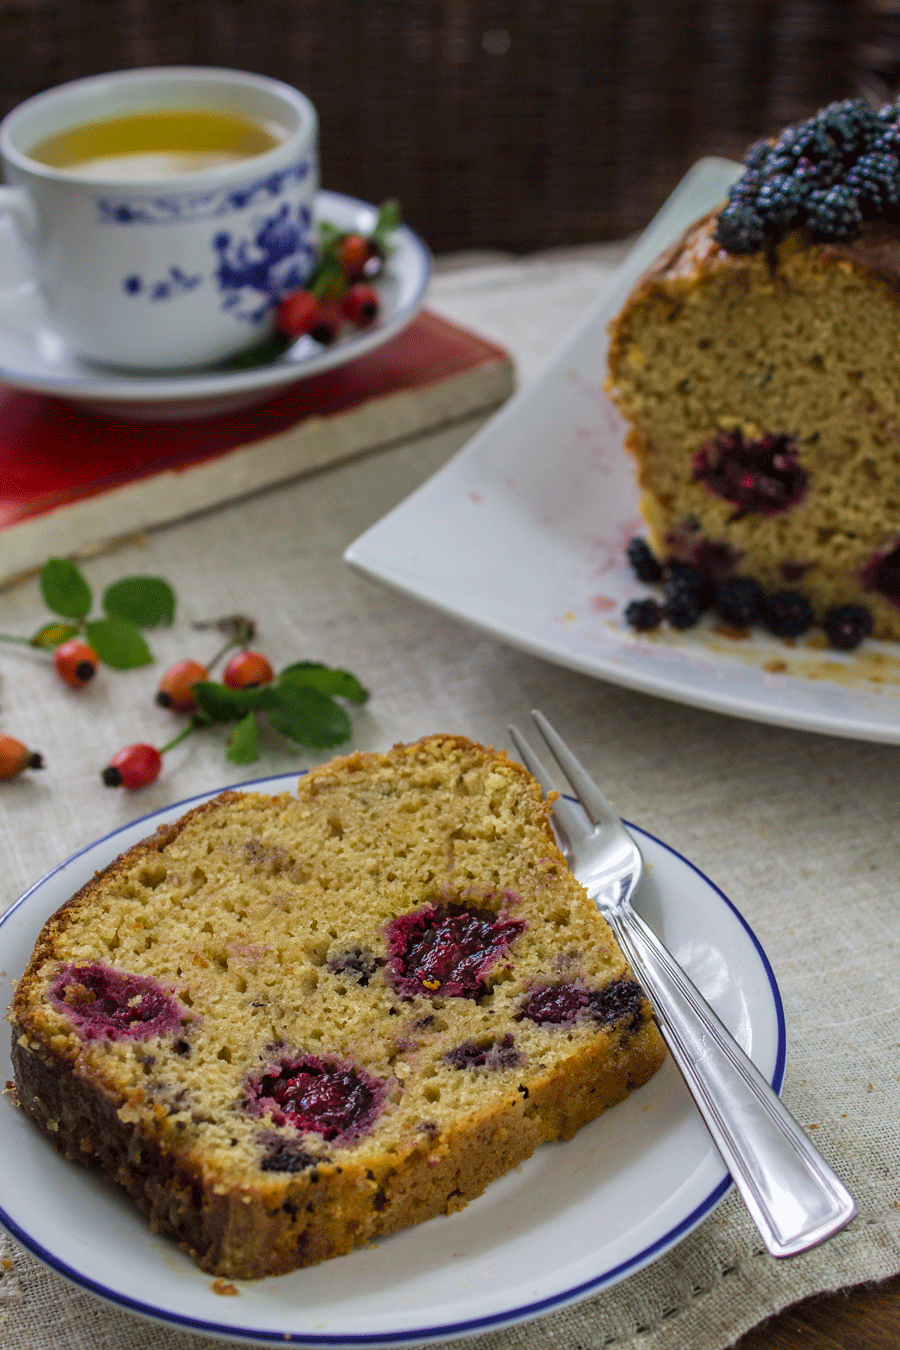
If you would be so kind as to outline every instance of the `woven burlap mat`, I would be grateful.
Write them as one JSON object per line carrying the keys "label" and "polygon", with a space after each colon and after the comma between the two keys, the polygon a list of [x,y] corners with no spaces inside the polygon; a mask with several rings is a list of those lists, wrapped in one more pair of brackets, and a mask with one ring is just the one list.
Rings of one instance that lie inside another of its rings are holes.
{"label": "woven burlap mat", "polygon": [[[896,869],[900,791],[897,749],[741,721],[623,690],[520,653],[359,577],[341,562],[344,547],[429,475],[462,443],[469,428],[455,428],[416,445],[398,447],[168,529],[84,565],[94,589],[137,571],[165,575],[179,594],[176,628],[151,637],[159,664],[146,671],[101,674],[84,692],[69,692],[28,652],[0,651],[0,730],[13,732],[45,753],[47,769],[2,787],[0,911],[57,861],[130,819],[228,781],[307,767],[313,760],[266,741],[260,762],[242,774],[223,761],[221,743],[194,737],[169,755],[163,778],[138,796],[102,789],[97,773],[111,751],[135,739],[162,742],[169,724],[151,700],[158,669],[185,653],[190,621],[249,608],[259,621],[262,643],[278,663],[308,657],[353,669],[372,690],[372,701],[355,719],[354,747],[377,749],[436,730],[458,732],[504,747],[508,721],[524,722],[533,705],[547,710],[626,815],[688,857],[723,889],[750,922],[774,966],[785,1006],[789,1046],[784,1099],[856,1195],[860,1212],[850,1228],[814,1252],[780,1263],[762,1253],[756,1232],[733,1194],[673,1251],[598,1297],[524,1325],[468,1342],[494,1350],[598,1350],[609,1345],[641,1350],[724,1350],[746,1329],[805,1295],[887,1277],[900,1271],[900,1080],[897,1073],[896,974],[900,957]],[[210,1340],[140,1320],[64,1282],[5,1236],[0,1236],[0,1345],[17,1350],[198,1350]],[[527,374],[558,333],[541,318],[559,297],[558,330],[591,298],[604,263],[507,264],[439,277],[433,304],[512,346]],[[0,593],[0,632],[29,632],[44,612],[35,582]]]}

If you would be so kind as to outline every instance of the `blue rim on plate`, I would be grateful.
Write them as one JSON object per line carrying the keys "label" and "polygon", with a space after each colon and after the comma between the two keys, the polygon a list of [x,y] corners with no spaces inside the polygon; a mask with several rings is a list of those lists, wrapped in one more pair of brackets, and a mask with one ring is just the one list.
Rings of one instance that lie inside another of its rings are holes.
{"label": "blue rim on plate", "polygon": [[[325,1333],[237,1325],[196,1316],[134,1297],[95,1279],[39,1241],[0,1204],[0,1223],[12,1236],[44,1264],[80,1288],[112,1304],[155,1321],[247,1343],[322,1346],[408,1345],[469,1335],[489,1329],[519,1323],[579,1301],[639,1270],[678,1242],[713,1210],[732,1186],[727,1173],[676,1222],[653,1241],[584,1280],[577,1281],[548,1296],[490,1313],[389,1331]],[[783,1006],[773,970],[756,935],[735,905],[704,873],[680,853],[638,826],[628,826],[642,838],[642,848],[660,849],[663,857],[685,866],[737,922],[758,961],[771,1004],[766,1014],[775,1020],[775,1057],[767,1076],[776,1092],[781,1088],[784,1072],[786,1039]],[[162,817],[171,818],[227,789],[219,788],[155,811],[122,826],[76,852],[30,887],[0,918],[0,943],[4,926],[64,870],[96,849],[112,858],[122,849],[109,848],[120,835],[136,831],[139,839]],[[297,772],[236,783],[234,789],[286,790],[301,774]],[[38,930],[50,914],[42,912],[35,921]]]}

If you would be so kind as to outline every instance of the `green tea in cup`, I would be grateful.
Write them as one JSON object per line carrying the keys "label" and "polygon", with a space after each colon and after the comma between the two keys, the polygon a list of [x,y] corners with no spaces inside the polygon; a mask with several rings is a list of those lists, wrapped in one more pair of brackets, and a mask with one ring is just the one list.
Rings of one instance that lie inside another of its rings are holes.
{"label": "green tea in cup", "polygon": [[260,122],[235,112],[210,108],[172,108],[130,113],[69,127],[45,138],[28,149],[29,157],[51,168],[91,179],[130,181],[188,174],[258,156],[280,144],[287,132],[275,124]]}
{"label": "green tea in cup", "polygon": [[318,241],[314,210],[318,191],[317,115],[313,106],[301,92],[264,75],[209,67],[163,67],[112,72],[73,81],[30,98],[0,121],[0,163],[7,184],[0,187],[0,216],[12,220],[29,262],[28,279],[54,333],[81,359],[132,371],[194,370],[216,365],[263,342],[272,333],[279,297],[303,284],[316,260]]}

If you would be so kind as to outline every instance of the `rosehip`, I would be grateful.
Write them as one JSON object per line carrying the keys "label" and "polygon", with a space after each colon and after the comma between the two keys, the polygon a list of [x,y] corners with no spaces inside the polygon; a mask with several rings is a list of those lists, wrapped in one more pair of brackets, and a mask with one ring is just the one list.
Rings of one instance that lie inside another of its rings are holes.
{"label": "rosehip", "polygon": [[26,768],[38,769],[44,767],[42,757],[39,753],[30,751],[25,745],[11,736],[0,734],[0,780],[8,780],[14,778]]}
{"label": "rosehip", "polygon": [[166,671],[159,683],[155,701],[161,707],[168,708],[177,713],[190,713],[196,711],[196,703],[191,689],[194,684],[208,679],[209,670],[196,661],[189,658],[178,662]]}
{"label": "rosehip", "polygon": [[356,279],[363,274],[365,268],[372,255],[371,247],[368,240],[363,236],[357,233],[351,233],[342,237],[335,246],[335,252],[338,263],[344,273],[351,281]]}
{"label": "rosehip", "polygon": [[341,310],[337,303],[329,302],[323,303],[320,317],[315,324],[309,331],[310,336],[319,343],[325,346],[331,345],[337,338],[341,327]]}
{"label": "rosehip", "polygon": [[58,646],[54,653],[54,663],[58,673],[65,683],[74,688],[80,688],[94,676],[99,660],[93,649],[81,639],[72,639]]}
{"label": "rosehip", "polygon": [[309,291],[299,289],[284,296],[279,303],[276,313],[276,323],[280,331],[288,336],[297,337],[310,333],[322,319],[323,303]]}
{"label": "rosehip", "polygon": [[109,787],[123,787],[130,790],[137,790],[150,784],[158,777],[162,766],[162,756],[156,748],[148,744],[136,743],[123,748],[115,754],[109,764],[102,772],[102,781]]}
{"label": "rosehip", "polygon": [[358,327],[367,327],[378,317],[380,301],[377,292],[371,287],[362,283],[357,283],[350,287],[343,298],[341,305],[342,314]]}
{"label": "rosehip", "polygon": [[274,671],[270,663],[261,653],[251,650],[242,650],[234,655],[226,664],[223,674],[223,683],[233,689],[255,688],[270,683],[274,676]]}
{"label": "rosehip", "polygon": [[377,291],[359,281],[355,286],[351,286],[341,302],[340,307],[344,317],[360,328],[366,328],[378,318],[378,314],[380,303]]}

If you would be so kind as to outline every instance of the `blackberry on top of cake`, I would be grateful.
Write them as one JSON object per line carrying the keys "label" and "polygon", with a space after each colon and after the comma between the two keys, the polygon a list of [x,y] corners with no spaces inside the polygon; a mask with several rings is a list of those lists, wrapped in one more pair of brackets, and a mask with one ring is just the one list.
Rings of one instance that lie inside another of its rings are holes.
{"label": "blackberry on top of cake", "polygon": [[[635,458],[650,550],[667,577],[677,564],[694,570],[693,620],[721,594],[721,608],[747,601],[749,582],[759,587],[757,617],[783,636],[796,636],[812,623],[822,624],[834,646],[852,648],[867,635],[900,640],[900,383],[896,375],[900,314],[900,105],[874,106],[856,99],[831,104],[810,118],[750,147],[742,174],[723,205],[694,224],[645,274],[610,327],[608,390],[629,424],[626,446]],[[679,627],[663,600],[656,617]],[[649,610],[638,626],[651,627]]]}

